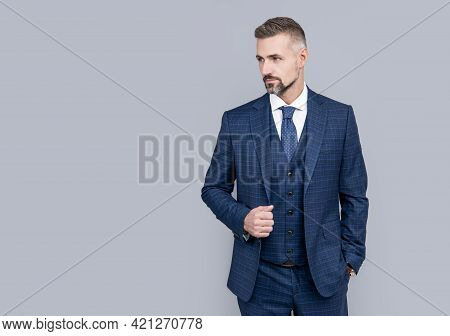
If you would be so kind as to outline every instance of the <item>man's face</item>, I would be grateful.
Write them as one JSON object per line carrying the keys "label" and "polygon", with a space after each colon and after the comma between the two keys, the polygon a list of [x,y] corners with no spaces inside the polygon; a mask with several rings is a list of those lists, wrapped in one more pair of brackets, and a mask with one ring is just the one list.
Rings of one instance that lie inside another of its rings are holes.
{"label": "man's face", "polygon": [[291,42],[290,35],[283,33],[270,37],[261,39],[257,38],[257,53],[256,58],[259,64],[259,68],[266,88],[268,92],[280,96],[294,84],[299,78],[300,72],[304,65],[302,54],[294,52]]}

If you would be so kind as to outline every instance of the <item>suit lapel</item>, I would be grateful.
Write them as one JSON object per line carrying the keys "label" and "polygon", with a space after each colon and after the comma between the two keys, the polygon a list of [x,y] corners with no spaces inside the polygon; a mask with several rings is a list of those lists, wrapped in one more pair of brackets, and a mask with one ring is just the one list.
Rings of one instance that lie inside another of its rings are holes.
{"label": "suit lapel", "polygon": [[250,126],[255,147],[261,170],[261,173],[266,193],[270,205],[270,181],[272,170],[272,164],[270,136],[270,127],[271,109],[269,95],[267,92],[252,105],[255,110],[254,113],[250,113],[249,118]]}
{"label": "suit lapel", "polygon": [[307,136],[305,164],[305,179],[304,192],[305,196],[311,180],[317,161],[319,155],[322,142],[326,125],[328,110],[321,106],[322,102],[321,96],[311,90],[308,85],[307,115]]}

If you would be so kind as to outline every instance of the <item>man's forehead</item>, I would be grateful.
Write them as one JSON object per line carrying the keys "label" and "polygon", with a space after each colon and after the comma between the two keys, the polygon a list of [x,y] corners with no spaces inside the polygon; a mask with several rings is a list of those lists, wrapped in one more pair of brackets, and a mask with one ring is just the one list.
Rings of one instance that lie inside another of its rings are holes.
{"label": "man's forehead", "polygon": [[265,57],[276,54],[283,55],[288,51],[290,42],[289,37],[285,36],[279,33],[278,35],[271,37],[261,39],[257,39],[257,56]]}

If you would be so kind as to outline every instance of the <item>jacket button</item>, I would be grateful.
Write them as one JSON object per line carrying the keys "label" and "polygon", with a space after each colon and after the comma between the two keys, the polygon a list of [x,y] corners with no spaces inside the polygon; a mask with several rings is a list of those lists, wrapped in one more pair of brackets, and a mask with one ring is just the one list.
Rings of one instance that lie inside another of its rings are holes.
{"label": "jacket button", "polygon": [[292,176],[293,175],[292,171],[288,171],[288,176]]}
{"label": "jacket button", "polygon": [[290,191],[286,194],[290,197],[294,196],[293,195],[293,192],[291,191]]}
{"label": "jacket button", "polygon": [[288,230],[287,232],[290,236],[291,234],[292,236],[293,232],[292,230]]}
{"label": "jacket button", "polygon": [[293,249],[288,249],[287,252],[288,253],[290,254],[293,253]]}
{"label": "jacket button", "polygon": [[293,215],[293,210],[288,210],[288,215]]}

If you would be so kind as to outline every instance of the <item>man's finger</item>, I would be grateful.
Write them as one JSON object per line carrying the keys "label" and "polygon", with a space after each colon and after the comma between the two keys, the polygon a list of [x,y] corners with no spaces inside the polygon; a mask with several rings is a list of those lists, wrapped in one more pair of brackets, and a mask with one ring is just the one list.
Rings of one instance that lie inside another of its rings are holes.
{"label": "man's finger", "polygon": [[269,234],[273,231],[273,227],[271,226],[260,226],[255,228],[255,232],[260,233],[265,233]]}
{"label": "man's finger", "polygon": [[260,211],[272,211],[273,207],[273,205],[268,205],[270,206],[259,206],[257,209]]}
{"label": "man's finger", "polygon": [[262,211],[255,214],[256,219],[257,218],[262,219],[273,219],[273,213],[268,211]]}
{"label": "man's finger", "polygon": [[263,220],[259,219],[258,221],[258,218],[255,222],[255,226],[261,226],[259,227],[268,226],[272,226],[274,225],[274,221],[272,220]]}

